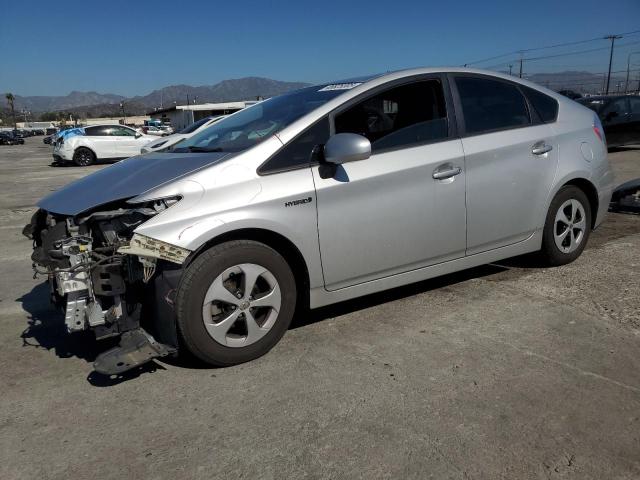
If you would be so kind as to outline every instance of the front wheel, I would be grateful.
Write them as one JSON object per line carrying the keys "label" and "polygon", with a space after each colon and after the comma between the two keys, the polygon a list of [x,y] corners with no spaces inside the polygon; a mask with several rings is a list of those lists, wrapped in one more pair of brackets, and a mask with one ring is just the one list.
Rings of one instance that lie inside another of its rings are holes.
{"label": "front wheel", "polygon": [[183,343],[192,354],[213,366],[228,366],[249,361],[265,354],[279,341],[288,328],[294,314],[296,302],[296,286],[294,276],[287,262],[278,252],[263,244],[252,241],[229,241],[215,246],[200,255],[188,266],[180,283],[176,298],[176,310],[179,330]]}
{"label": "front wheel", "polygon": [[94,153],[87,148],[81,147],[76,149],[73,156],[73,160],[76,165],[81,166],[87,166],[91,165],[95,162],[96,158]]}
{"label": "front wheel", "polygon": [[580,256],[585,247],[591,231],[591,210],[589,201],[584,192],[576,186],[569,185],[561,188],[552,201],[548,212],[543,233],[542,248],[539,255],[544,264],[551,266],[563,265],[572,262]]}

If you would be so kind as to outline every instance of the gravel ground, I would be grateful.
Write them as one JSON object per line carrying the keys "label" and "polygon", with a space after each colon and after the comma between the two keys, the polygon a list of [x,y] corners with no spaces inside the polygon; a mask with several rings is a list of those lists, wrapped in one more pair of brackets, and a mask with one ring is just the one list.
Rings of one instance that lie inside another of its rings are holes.
{"label": "gravel ground", "polygon": [[[91,362],[102,349],[88,334],[65,335],[61,316],[47,305],[47,286],[31,277],[29,242],[19,234],[41,196],[98,168],[50,167],[50,148],[36,136],[23,146],[0,147],[0,322],[0,386],[0,479],[190,478],[302,478],[601,479],[640,479],[640,216],[610,214],[578,261],[562,268],[536,269],[522,259],[513,259],[310,312],[297,320],[280,344],[266,356],[248,364],[225,369],[208,369],[177,361],[154,363],[123,379],[108,381],[91,373]],[[609,154],[619,182],[640,176],[640,150],[630,148]]]}

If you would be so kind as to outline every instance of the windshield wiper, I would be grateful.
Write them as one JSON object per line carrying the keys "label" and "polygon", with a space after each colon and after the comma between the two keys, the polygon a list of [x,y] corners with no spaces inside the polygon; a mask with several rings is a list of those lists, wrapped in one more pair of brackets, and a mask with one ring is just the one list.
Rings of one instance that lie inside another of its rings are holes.
{"label": "windshield wiper", "polygon": [[191,146],[187,146],[189,147],[185,147],[191,152],[222,152],[223,150],[222,148],[218,147],[207,147]]}

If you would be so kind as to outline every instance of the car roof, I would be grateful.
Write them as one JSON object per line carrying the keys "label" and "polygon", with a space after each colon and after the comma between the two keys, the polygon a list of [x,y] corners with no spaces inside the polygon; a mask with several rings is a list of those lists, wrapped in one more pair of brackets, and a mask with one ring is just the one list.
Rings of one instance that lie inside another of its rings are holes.
{"label": "car roof", "polygon": [[352,78],[319,84],[318,87],[329,85],[349,83],[359,83],[364,84],[372,82],[378,83],[383,83],[390,80],[399,79],[406,77],[431,74],[454,73],[452,74],[461,73],[484,75],[511,81],[543,90],[556,98],[559,96],[558,92],[553,91],[533,82],[504,73],[476,68],[444,66],[445,67],[419,67],[389,71],[381,73],[365,75]]}

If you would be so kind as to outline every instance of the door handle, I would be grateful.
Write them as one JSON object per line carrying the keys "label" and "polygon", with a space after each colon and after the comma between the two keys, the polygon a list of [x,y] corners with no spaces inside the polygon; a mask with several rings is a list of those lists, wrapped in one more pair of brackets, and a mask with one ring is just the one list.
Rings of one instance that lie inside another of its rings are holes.
{"label": "door handle", "polygon": [[541,155],[550,152],[553,148],[553,146],[545,143],[544,141],[539,141],[541,142],[538,142],[533,145],[531,150],[532,154],[537,155]]}
{"label": "door handle", "polygon": [[459,167],[448,166],[446,169],[437,169],[432,173],[433,178],[437,180],[441,180],[453,177],[461,173],[462,169]]}

